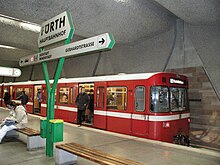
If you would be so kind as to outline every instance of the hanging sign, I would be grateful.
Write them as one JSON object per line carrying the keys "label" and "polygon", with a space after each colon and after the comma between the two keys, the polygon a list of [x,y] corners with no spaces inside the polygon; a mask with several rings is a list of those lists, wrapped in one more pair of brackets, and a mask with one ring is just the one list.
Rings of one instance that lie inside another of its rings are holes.
{"label": "hanging sign", "polygon": [[38,47],[40,48],[54,43],[57,42],[67,39],[67,38],[72,39],[73,34],[74,32],[74,28],[72,18],[70,13],[66,11],[50,19],[43,23],[41,27],[41,31],[39,35],[38,42]]}
{"label": "hanging sign", "polygon": [[21,66],[31,65],[45,61],[47,61],[57,59],[63,57],[75,56],[91,52],[103,51],[112,49],[115,43],[115,41],[113,37],[114,36],[109,33],[105,33],[103,34],[86,39],[82,40],[72,43],[62,46],[49,50],[43,51],[39,53],[32,55],[27,56],[20,59],[19,64]]}
{"label": "hanging sign", "polygon": [[2,67],[0,67],[0,76],[15,77],[19,77],[21,74],[21,70],[17,68]]}

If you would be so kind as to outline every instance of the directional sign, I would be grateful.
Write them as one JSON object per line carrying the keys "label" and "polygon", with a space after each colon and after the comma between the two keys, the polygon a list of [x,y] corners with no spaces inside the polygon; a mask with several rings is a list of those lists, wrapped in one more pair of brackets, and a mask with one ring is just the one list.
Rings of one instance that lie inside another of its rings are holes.
{"label": "directional sign", "polygon": [[38,42],[38,47],[40,48],[66,39],[69,38],[71,39],[73,35],[74,31],[74,28],[72,18],[70,13],[65,11],[65,12],[62,13],[50,19],[43,23],[41,27],[41,31],[39,35]]}
{"label": "directional sign", "polygon": [[21,74],[21,70],[17,68],[2,67],[0,67],[0,76],[16,77],[19,77]]}
{"label": "directional sign", "polygon": [[100,35],[86,39],[72,43],[59,47],[49,50],[44,51],[37,54],[27,56],[20,59],[19,64],[21,66],[31,65],[45,61],[57,59],[62,57],[75,56],[82,54],[84,54],[90,52],[104,51],[107,50],[112,49],[115,43],[115,41],[113,37],[110,33],[105,33]]}

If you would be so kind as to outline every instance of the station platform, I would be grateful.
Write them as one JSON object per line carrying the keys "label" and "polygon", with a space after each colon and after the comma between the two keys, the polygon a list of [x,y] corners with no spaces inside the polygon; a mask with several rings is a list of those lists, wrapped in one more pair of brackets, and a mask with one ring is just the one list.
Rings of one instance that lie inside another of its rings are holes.
{"label": "station platform", "polygon": [[[161,142],[119,134],[91,128],[83,126],[78,128],[77,125],[69,123],[64,123],[64,141],[59,143],[64,143],[73,142],[99,150],[112,155],[127,158],[148,165],[216,165],[220,165],[220,152],[201,148],[197,148],[181,146],[178,145]],[[55,152],[53,157],[46,157],[45,150],[44,148],[31,151],[26,151],[26,145],[20,141],[15,139],[3,141],[0,145],[0,165],[55,165]],[[28,127],[38,130],[40,130],[40,118],[39,116],[28,114]],[[82,158],[78,157],[76,164],[79,165],[93,165],[98,164]],[[0,119],[2,119],[8,115],[9,111],[3,108],[0,108]]]}

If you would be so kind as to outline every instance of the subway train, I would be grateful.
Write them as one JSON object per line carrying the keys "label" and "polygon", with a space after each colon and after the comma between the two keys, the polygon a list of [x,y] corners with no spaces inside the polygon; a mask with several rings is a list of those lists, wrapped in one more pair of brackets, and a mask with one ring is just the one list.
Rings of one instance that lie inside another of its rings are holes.
{"label": "subway train", "polygon": [[[188,79],[186,76],[173,73],[159,72],[155,73],[121,74],[116,75],[75,78],[63,78],[59,79],[55,95],[55,118],[63,119],[63,121],[77,124],[77,109],[75,101],[81,87],[84,87],[87,93],[93,91],[94,100],[92,104],[94,105],[94,110],[89,112],[90,120],[83,123],[86,126],[113,132],[155,140],[159,141],[189,145],[189,135],[190,115],[187,90],[188,88]],[[0,84],[0,92],[1,106],[5,107],[3,99],[4,94],[7,90],[11,95],[11,99],[14,100],[20,95],[23,90],[30,97],[26,107],[28,113],[35,114],[41,116],[46,116],[47,91],[45,81],[41,81],[13,82]],[[40,92],[42,100],[39,102],[38,96]],[[51,85],[54,80],[50,80]]]}

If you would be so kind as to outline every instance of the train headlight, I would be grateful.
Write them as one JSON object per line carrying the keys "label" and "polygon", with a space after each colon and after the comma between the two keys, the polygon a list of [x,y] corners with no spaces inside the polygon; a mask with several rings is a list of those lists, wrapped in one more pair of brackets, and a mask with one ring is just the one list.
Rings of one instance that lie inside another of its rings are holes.
{"label": "train headlight", "polygon": [[168,122],[163,122],[163,128],[169,128],[170,127],[170,123]]}
{"label": "train headlight", "polygon": [[188,119],[188,123],[192,122],[191,121],[189,117]]}

